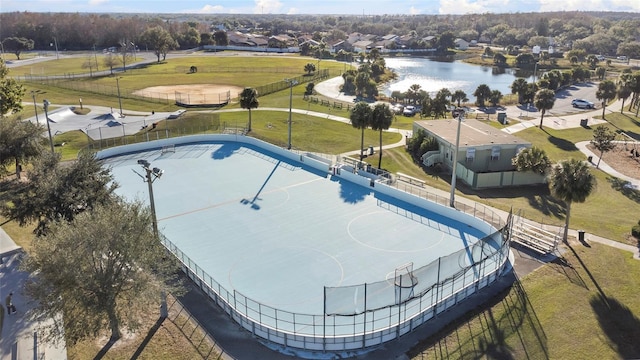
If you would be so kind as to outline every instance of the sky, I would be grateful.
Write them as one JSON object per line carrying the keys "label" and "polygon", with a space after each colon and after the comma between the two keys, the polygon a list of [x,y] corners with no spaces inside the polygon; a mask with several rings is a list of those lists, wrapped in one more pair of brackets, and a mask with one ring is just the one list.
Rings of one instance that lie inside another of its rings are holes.
{"label": "sky", "polygon": [[346,0],[183,0],[177,1],[173,0],[0,0],[0,12],[28,11],[33,12],[125,13],[186,13],[209,14],[340,14],[363,15],[400,14],[414,15],[492,13],[539,12],[562,11],[611,11],[640,12],[640,0]]}

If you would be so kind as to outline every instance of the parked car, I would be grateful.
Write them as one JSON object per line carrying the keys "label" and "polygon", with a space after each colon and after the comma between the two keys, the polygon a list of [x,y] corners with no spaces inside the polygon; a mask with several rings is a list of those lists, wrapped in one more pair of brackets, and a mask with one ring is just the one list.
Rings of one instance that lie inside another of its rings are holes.
{"label": "parked car", "polygon": [[623,61],[627,61],[628,60],[627,56],[619,56],[618,55],[617,60]]}
{"label": "parked car", "polygon": [[592,109],[594,108],[594,104],[591,102],[587,100],[583,99],[574,99],[571,104],[572,104],[573,107],[578,108],[588,109]]}
{"label": "parked car", "polygon": [[403,111],[403,115],[406,116],[411,117],[415,115],[416,109],[414,106],[406,106]]}

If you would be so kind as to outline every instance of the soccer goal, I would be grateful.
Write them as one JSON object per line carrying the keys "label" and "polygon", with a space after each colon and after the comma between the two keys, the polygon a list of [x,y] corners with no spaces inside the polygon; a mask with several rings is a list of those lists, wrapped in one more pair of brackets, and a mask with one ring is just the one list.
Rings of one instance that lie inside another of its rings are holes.
{"label": "soccer goal", "polygon": [[173,145],[167,145],[163,146],[161,150],[161,154],[170,153],[175,153],[175,145],[171,144]]}
{"label": "soccer goal", "polygon": [[397,287],[406,288],[411,288],[418,284],[418,280],[413,273],[413,262],[410,262],[401,266],[400,266],[395,269],[395,280],[394,282]]}

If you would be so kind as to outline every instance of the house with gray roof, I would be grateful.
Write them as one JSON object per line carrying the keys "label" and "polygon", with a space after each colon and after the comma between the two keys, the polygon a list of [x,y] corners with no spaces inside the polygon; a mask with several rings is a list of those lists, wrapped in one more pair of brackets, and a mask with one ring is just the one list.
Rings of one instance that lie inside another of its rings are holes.
{"label": "house with gray roof", "polygon": [[439,146],[439,150],[426,152],[422,157],[422,163],[428,167],[439,164],[451,170],[453,167],[454,157],[457,161],[456,172],[457,178],[474,189],[485,188],[541,184],[545,182],[544,176],[530,172],[518,172],[512,164],[512,160],[521,149],[529,148],[533,145],[527,141],[493,127],[481,121],[473,119],[465,119],[460,124],[460,134],[458,150],[456,155],[456,141],[458,126],[458,121],[454,119],[445,119],[443,120],[423,120],[414,122],[413,128],[414,134],[419,131],[424,131],[427,136],[435,138]]}

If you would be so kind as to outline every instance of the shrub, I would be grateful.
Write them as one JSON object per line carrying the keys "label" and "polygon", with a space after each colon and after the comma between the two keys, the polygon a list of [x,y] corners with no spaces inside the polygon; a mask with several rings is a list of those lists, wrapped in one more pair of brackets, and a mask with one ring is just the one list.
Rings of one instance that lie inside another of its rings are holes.
{"label": "shrub", "polygon": [[638,224],[634,226],[633,227],[631,233],[633,237],[640,240],[640,221],[638,221]]}

